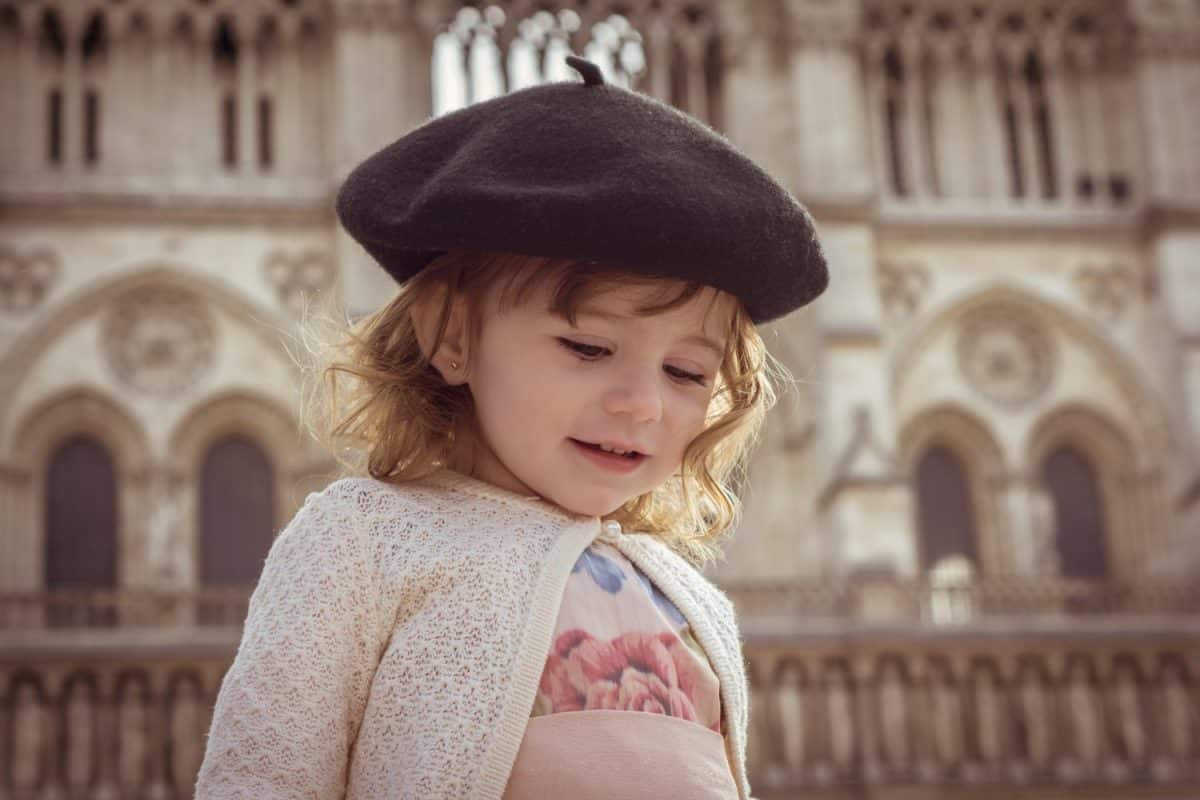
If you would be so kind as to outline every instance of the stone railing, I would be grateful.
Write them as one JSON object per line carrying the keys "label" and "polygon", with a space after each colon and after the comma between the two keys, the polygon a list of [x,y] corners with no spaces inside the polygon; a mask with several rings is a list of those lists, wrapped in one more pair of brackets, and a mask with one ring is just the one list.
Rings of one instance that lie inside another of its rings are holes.
{"label": "stone railing", "polygon": [[950,583],[936,583],[927,578],[907,580],[886,574],[811,584],[789,582],[723,585],[743,617],[755,619],[826,619],[893,620],[936,624],[959,624],[982,618],[998,617],[1128,615],[1200,615],[1200,582],[1163,579],[1133,583],[1052,577],[1026,578],[1009,576]]}
{"label": "stone railing", "polygon": [[[740,613],[751,696],[749,755],[754,794],[763,800],[797,797],[862,798],[947,796],[946,791],[994,792],[988,796],[1123,798],[1131,796],[1200,797],[1200,625],[1192,596],[1181,587],[1156,588],[1158,613],[1028,613],[1060,607],[1070,591],[976,593],[972,598],[991,614],[937,624],[921,617],[928,592],[868,581],[861,586],[817,590],[729,587]],[[67,602],[63,594],[3,596],[0,610],[0,798],[190,798],[221,679],[236,651],[248,593],[240,591],[177,594],[98,593]],[[1126,612],[1146,599],[1144,590],[1109,593]],[[203,618],[202,609],[233,624],[179,623]],[[56,613],[60,624],[44,624]]]}
{"label": "stone railing", "polygon": [[243,587],[229,587],[177,592],[134,590],[62,589],[44,592],[0,592],[0,631],[8,629],[139,627],[158,628],[185,626],[240,626],[246,616],[251,589]]}
{"label": "stone railing", "polygon": [[[1046,616],[1181,615],[1200,615],[1200,583],[1162,580],[1133,583],[1057,578],[992,578],[966,583],[936,585],[926,579],[905,580],[883,575],[819,583],[786,583],[722,584],[743,618],[759,620],[818,619],[921,622],[937,625],[967,623],[981,618]],[[240,625],[246,616],[250,588],[232,587],[173,592],[138,590],[57,590],[46,592],[0,592],[0,630],[95,627],[158,627]]]}
{"label": "stone railing", "polygon": [[1132,790],[1156,792],[1155,797],[1200,797],[1200,624],[1193,620],[1149,617],[1121,622],[1098,619],[944,627],[887,625],[746,625],[745,646],[751,689],[750,771],[760,798],[813,797],[894,797],[899,787],[908,787],[905,797],[962,796],[949,789],[1002,792],[987,797],[1127,798]]}

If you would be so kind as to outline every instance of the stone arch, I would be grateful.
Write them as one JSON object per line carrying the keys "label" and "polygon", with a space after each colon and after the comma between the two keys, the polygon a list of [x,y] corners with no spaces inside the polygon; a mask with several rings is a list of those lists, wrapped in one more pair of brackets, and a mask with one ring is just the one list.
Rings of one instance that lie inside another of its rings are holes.
{"label": "stone arch", "polygon": [[[1140,459],[1160,458],[1179,440],[1162,398],[1154,390],[1152,380],[1143,373],[1143,368],[1124,352],[1095,325],[1054,302],[1006,284],[993,284],[967,296],[952,300],[930,314],[924,324],[915,327],[899,339],[894,347],[889,372],[889,386],[898,403],[905,405],[905,393],[923,354],[943,336],[963,320],[993,307],[1016,308],[1050,332],[1065,339],[1072,349],[1084,353],[1101,366],[1105,379],[1120,400],[1118,423],[1136,445],[1135,455]],[[1019,457],[1019,446],[1009,450],[1016,461]],[[1044,402],[1053,404],[1055,400],[1051,391]],[[1006,450],[1016,443],[1005,442]],[[900,408],[902,417],[908,409]]]}
{"label": "stone arch", "polygon": [[1042,417],[1030,432],[1026,445],[1024,471],[1027,475],[1040,475],[1041,466],[1049,455],[1061,447],[1069,447],[1081,454],[1090,465],[1099,490],[1108,565],[1112,578],[1127,575],[1144,563],[1161,532],[1168,523],[1161,471],[1140,466],[1136,445],[1122,428],[1101,411],[1076,403],[1058,407]]}
{"label": "stone arch", "polygon": [[[107,280],[90,283],[65,298],[57,309],[41,322],[30,325],[17,336],[0,361],[0,421],[9,419],[14,400],[25,378],[48,349],[75,325],[109,306],[127,292],[146,287],[170,287],[193,293],[216,310],[238,321],[253,321],[247,328],[269,349],[279,348],[278,336],[291,328],[292,323],[275,309],[258,303],[187,265],[154,260],[143,267]],[[5,443],[0,440],[0,459],[5,455]]]}
{"label": "stone arch", "polygon": [[206,454],[211,446],[229,435],[243,436],[257,445],[266,456],[272,467],[275,484],[275,511],[276,529],[288,519],[309,491],[318,489],[330,475],[324,474],[329,465],[306,441],[294,416],[269,397],[243,392],[233,392],[211,397],[196,406],[177,426],[170,437],[168,466],[174,489],[174,504],[187,544],[182,550],[188,562],[187,573],[197,579],[200,550],[199,511],[200,472]]}
{"label": "stone arch", "polygon": [[[45,468],[58,445],[72,436],[84,434],[94,438],[106,449],[113,461],[117,480],[118,554],[129,552],[138,532],[131,522],[138,487],[148,472],[150,451],[146,435],[134,416],[112,399],[90,389],[77,389],[45,399],[18,421],[15,447],[6,474],[15,478],[4,483],[5,504],[15,509],[5,545],[9,557],[0,559],[0,584],[13,589],[40,589],[44,570],[45,516],[42,512],[46,499]],[[117,586],[126,584],[126,565],[118,556]]]}
{"label": "stone arch", "polygon": [[[945,447],[961,459],[966,469],[969,497],[973,507],[979,572],[985,575],[1006,571],[1009,567],[1009,558],[997,523],[999,500],[996,491],[997,481],[1008,471],[1006,458],[993,432],[983,420],[964,408],[948,403],[927,408],[904,423],[899,436],[898,460],[902,473],[911,483],[916,477],[917,466],[922,456],[934,447]],[[920,532],[918,503],[914,501],[912,529],[917,540],[918,563],[925,564],[924,547]]]}

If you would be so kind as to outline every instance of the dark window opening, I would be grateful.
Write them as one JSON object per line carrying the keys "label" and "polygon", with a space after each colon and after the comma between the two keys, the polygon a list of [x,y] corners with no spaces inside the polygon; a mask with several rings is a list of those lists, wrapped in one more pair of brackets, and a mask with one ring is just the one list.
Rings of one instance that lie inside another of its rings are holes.
{"label": "dark window opening", "polygon": [[238,46],[228,20],[223,18],[214,32],[212,43],[212,54],[214,65],[217,69],[232,69],[236,67],[238,58]]}
{"label": "dark window opening", "polygon": [[1125,204],[1130,198],[1131,191],[1128,178],[1120,175],[1112,175],[1110,178],[1110,189],[1114,202],[1119,205]]}
{"label": "dark window opening", "polygon": [[1010,172],[1010,188],[1011,196],[1015,198],[1023,198],[1025,189],[1022,168],[1023,161],[1021,152],[1016,109],[1011,101],[1006,101],[1004,108],[1004,112],[1008,145]]}
{"label": "dark window opening", "polygon": [[104,57],[107,52],[107,40],[103,15],[95,14],[91,19],[84,34],[82,44],[82,56],[84,64],[89,64],[92,60]]}
{"label": "dark window opening", "polygon": [[110,592],[116,588],[117,568],[117,486],[114,465],[106,448],[91,436],[74,436],[55,451],[48,465],[46,480],[44,585],[49,590],[70,592],[48,609],[47,624],[54,626],[104,626],[117,624],[115,604],[103,602],[94,592]]}
{"label": "dark window opening", "polygon": [[1095,184],[1091,174],[1083,173],[1077,176],[1076,186],[1076,190],[1078,197],[1088,199],[1092,197],[1095,191]]}
{"label": "dark window opening", "polygon": [[[273,540],[275,520],[275,487],[274,470],[261,448],[247,437],[235,434],[220,440],[208,450],[201,469],[199,513],[200,545],[200,582],[203,587],[251,588],[256,583]],[[229,608],[213,607],[200,609],[198,621],[202,624],[235,624],[240,620],[228,618]]]}
{"label": "dark window opening", "polygon": [[56,165],[62,163],[62,108],[63,96],[60,89],[52,89],[48,95],[47,116],[47,157],[49,162]]}
{"label": "dark window opening", "polygon": [[1087,458],[1070,446],[1057,449],[1044,461],[1042,477],[1052,498],[1055,514],[1055,542],[1060,562],[1060,572],[1064,577],[1102,578],[1108,575],[1108,561],[1106,553],[1104,515],[1101,496],[1093,467]]}
{"label": "dark window opening", "polygon": [[42,18],[38,41],[39,53],[48,54],[59,60],[65,59],[65,38],[57,14],[47,10]]}
{"label": "dark window opening", "polygon": [[922,560],[924,569],[930,569],[947,555],[962,555],[977,564],[975,515],[965,464],[953,451],[943,446],[933,446],[923,455],[918,464],[916,472],[919,529],[922,546]]}
{"label": "dark window opening", "polygon": [[97,92],[89,89],[85,94],[84,123],[84,154],[85,162],[90,165],[95,165],[99,159],[99,98]]}
{"label": "dark window opening", "polygon": [[890,172],[893,194],[902,197],[907,195],[906,176],[904,172],[903,145],[904,140],[901,128],[903,119],[903,108],[901,99],[904,81],[904,67],[895,48],[890,48],[885,55],[883,63],[886,80],[885,116],[887,129]]}
{"label": "dark window opening", "polygon": [[273,127],[272,122],[273,108],[271,99],[264,95],[259,98],[258,109],[258,124],[259,164],[264,169],[269,169],[273,162]]}
{"label": "dark window opening", "polygon": [[1044,198],[1053,199],[1058,196],[1058,189],[1056,179],[1054,156],[1054,148],[1050,123],[1047,107],[1044,102],[1039,102],[1034,110],[1035,121],[1040,149],[1040,165],[1044,190]]}
{"label": "dark window opening", "polygon": [[237,145],[237,135],[238,131],[236,98],[231,94],[227,94],[223,99],[221,112],[222,122],[222,137],[223,141],[222,158],[223,164],[228,167],[236,167],[238,158]]}

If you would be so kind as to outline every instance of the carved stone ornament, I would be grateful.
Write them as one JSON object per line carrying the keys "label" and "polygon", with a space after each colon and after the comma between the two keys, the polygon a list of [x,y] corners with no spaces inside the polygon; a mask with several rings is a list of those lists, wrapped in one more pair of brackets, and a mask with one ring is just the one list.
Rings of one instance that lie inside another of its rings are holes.
{"label": "carved stone ornament", "polygon": [[161,397],[175,396],[195,385],[211,368],[214,360],[215,324],[202,302],[190,292],[166,287],[146,287],[128,292],[115,303],[103,325],[103,350],[112,369],[120,381],[139,391]]}
{"label": "carved stone ornament", "polygon": [[322,251],[308,250],[294,254],[274,252],[265,257],[263,271],[268,281],[275,289],[280,304],[297,313],[318,293],[329,288],[334,283],[334,270],[330,259]]}
{"label": "carved stone ornament", "polygon": [[59,260],[53,251],[43,248],[22,255],[10,247],[0,245],[0,310],[17,313],[26,312],[38,306],[59,274]]}
{"label": "carved stone ornament", "polygon": [[1112,319],[1118,318],[1127,304],[1138,297],[1137,280],[1132,270],[1120,263],[1085,264],[1076,271],[1074,281],[1087,306],[1103,316]]}
{"label": "carved stone ornament", "polygon": [[878,274],[878,285],[882,307],[888,319],[894,321],[902,321],[910,317],[919,307],[930,287],[931,281],[928,269],[917,263],[902,263],[884,262],[879,265]]}
{"label": "carved stone ornament", "polygon": [[966,315],[960,327],[957,350],[958,367],[965,379],[977,392],[1002,405],[1018,408],[1036,399],[1047,389],[1053,374],[1055,352],[1050,337],[1039,322],[1020,308],[1006,305],[983,308]]}

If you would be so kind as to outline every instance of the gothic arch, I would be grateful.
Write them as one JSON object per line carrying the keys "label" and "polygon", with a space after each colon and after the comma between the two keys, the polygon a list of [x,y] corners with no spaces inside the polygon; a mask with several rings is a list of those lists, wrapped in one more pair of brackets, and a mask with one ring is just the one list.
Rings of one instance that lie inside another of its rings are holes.
{"label": "gothic arch", "polygon": [[145,433],[133,416],[111,399],[89,389],[78,389],[48,398],[29,411],[19,422],[14,455],[9,463],[13,472],[22,477],[24,485],[17,490],[28,493],[28,502],[23,504],[7,535],[11,537],[7,545],[11,570],[0,573],[5,588],[41,589],[46,541],[44,506],[46,502],[46,467],[57,446],[72,436],[83,434],[93,438],[103,446],[111,458],[116,474],[117,498],[118,586],[124,584],[125,567],[119,555],[126,551],[125,544],[136,535],[131,524],[134,501],[132,494],[148,471],[149,445]]}
{"label": "gothic arch", "polygon": [[242,435],[256,444],[265,453],[273,468],[276,478],[276,520],[285,520],[300,498],[298,484],[305,484],[324,464],[313,458],[313,452],[302,435],[298,421],[270,397],[237,391],[209,398],[194,408],[177,426],[171,435],[168,447],[170,472],[183,487],[198,487],[199,473],[205,454],[212,445],[228,435]]}
{"label": "gothic arch", "polygon": [[[255,321],[246,328],[257,336],[265,347],[273,350],[279,348],[278,333],[289,330],[291,323],[272,308],[256,303],[234,290],[186,265],[155,261],[141,268],[107,280],[87,284],[65,299],[46,319],[23,330],[0,361],[0,421],[9,419],[13,401],[26,376],[47,350],[75,325],[106,308],[126,293],[145,287],[167,287],[181,289],[202,298],[205,303],[234,319]],[[0,441],[0,459],[4,456],[4,443]]]}
{"label": "gothic arch", "polygon": [[[968,410],[949,404],[940,404],[923,410],[904,424],[899,435],[899,462],[902,472],[910,482],[915,479],[918,465],[922,457],[933,448],[944,447],[959,457],[965,466],[968,494],[973,509],[979,572],[985,575],[1008,571],[1008,559],[1001,544],[997,523],[999,504],[996,495],[996,482],[1008,471],[1005,457],[993,433],[983,421]],[[925,563],[918,504],[914,501],[912,526],[917,542],[918,563]]]}
{"label": "gothic arch", "polygon": [[1148,551],[1168,524],[1160,469],[1146,467],[1138,457],[1137,449],[1126,432],[1104,413],[1081,404],[1069,404],[1055,409],[1041,418],[1028,437],[1023,466],[1027,475],[1039,475],[1047,458],[1064,447],[1080,454],[1090,467],[1099,495],[1109,573],[1113,577],[1131,574],[1147,559]]}
{"label": "gothic arch", "polygon": [[1142,373],[1142,368],[1092,324],[1054,302],[1006,284],[996,284],[947,303],[930,314],[925,321],[900,338],[894,347],[889,372],[889,382],[893,397],[900,399],[906,386],[906,380],[922,353],[941,336],[964,319],[995,306],[1014,307],[1038,322],[1047,330],[1061,333],[1074,345],[1103,365],[1105,376],[1118,391],[1129,419],[1122,421],[1128,434],[1136,444],[1134,455],[1140,459],[1160,457],[1178,441],[1161,398],[1154,392],[1152,381]]}
{"label": "gothic arch", "polygon": [[203,545],[200,526],[201,476],[205,458],[211,447],[230,436],[240,436],[250,441],[264,454],[270,465],[274,483],[274,534],[292,516],[308,492],[320,489],[331,475],[329,461],[311,445],[295,417],[271,397],[247,392],[231,392],[208,398],[191,410],[172,432],[168,446],[168,471],[171,476],[171,492],[174,516],[184,540],[179,549],[180,557],[187,560],[185,571],[198,585]]}

